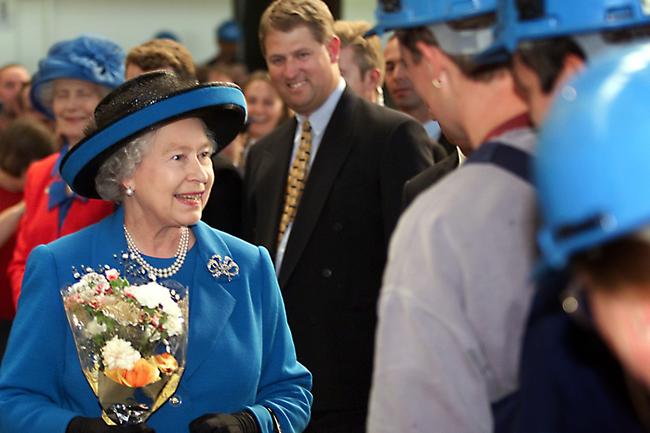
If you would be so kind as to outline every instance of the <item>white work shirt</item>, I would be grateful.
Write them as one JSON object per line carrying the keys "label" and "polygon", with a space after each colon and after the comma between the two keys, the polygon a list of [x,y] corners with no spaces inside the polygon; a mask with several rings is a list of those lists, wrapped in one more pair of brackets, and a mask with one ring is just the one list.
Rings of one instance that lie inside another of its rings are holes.
{"label": "white work shirt", "polygon": [[[293,143],[293,148],[290,162],[294,159],[301,141],[302,129],[302,125],[307,118],[310,123],[312,131],[312,140],[309,163],[309,170],[307,176],[307,183],[309,178],[309,174],[322,139],[324,132],[346,86],[344,79],[340,78],[338,85],[321,106],[311,114],[308,118],[300,114],[296,114],[298,124],[296,130]],[[293,221],[287,227],[282,238],[279,242],[275,259],[275,268],[278,275],[280,270],[287,244],[292,229]]]}
{"label": "white work shirt", "polygon": [[[493,428],[491,404],[517,389],[518,365],[522,335],[533,292],[530,276],[534,260],[535,194],[532,185],[489,162],[464,165],[418,196],[400,220],[391,242],[379,303],[375,359],[368,420],[368,433],[423,432],[466,433],[490,433]],[[530,153],[534,146],[535,135],[526,128],[508,131],[496,139]]]}

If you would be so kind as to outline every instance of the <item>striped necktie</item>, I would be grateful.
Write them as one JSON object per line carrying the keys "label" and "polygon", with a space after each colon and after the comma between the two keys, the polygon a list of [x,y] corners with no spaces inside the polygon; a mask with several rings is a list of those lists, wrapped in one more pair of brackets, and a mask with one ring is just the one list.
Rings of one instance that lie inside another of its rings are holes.
{"label": "striped necktie", "polygon": [[278,244],[281,241],[288,226],[293,222],[304,188],[307,177],[312,143],[312,130],[309,121],[305,120],[303,123],[300,144],[291,165],[287,181],[284,206],[278,232]]}

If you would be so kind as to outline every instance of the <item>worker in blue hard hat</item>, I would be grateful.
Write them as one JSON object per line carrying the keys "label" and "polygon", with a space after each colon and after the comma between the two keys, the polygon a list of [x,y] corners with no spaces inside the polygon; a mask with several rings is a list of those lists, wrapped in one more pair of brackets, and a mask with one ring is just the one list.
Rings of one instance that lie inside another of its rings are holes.
{"label": "worker in blue hard hat", "polygon": [[588,60],[609,50],[624,47],[641,39],[647,39],[650,34],[650,3],[637,0],[498,0],[496,39],[492,47],[483,54],[484,58],[513,55],[513,70],[519,89],[528,103],[533,121],[537,126],[542,122],[553,96],[566,80],[582,69]]}
{"label": "worker in blue hard hat", "polygon": [[379,1],[375,31],[396,30],[407,72],[418,94],[424,99],[449,140],[460,146],[468,158],[464,165],[421,193],[405,212],[393,237],[381,292],[368,432],[411,432],[436,431],[448,433],[491,432],[517,388],[520,341],[534,288],[529,277],[536,256],[531,238],[534,230],[535,196],[527,168],[535,141],[524,102],[517,94],[508,61],[497,59],[483,62],[478,56],[492,44],[497,0],[405,0],[399,1]]}
{"label": "worker in blue hard hat", "polygon": [[217,27],[215,31],[215,38],[218,49],[218,54],[207,62],[207,66],[213,66],[218,64],[225,65],[231,65],[239,62],[240,47],[243,42],[243,37],[241,28],[237,21],[231,19],[222,22]]}
{"label": "worker in blue hard hat", "polygon": [[[570,2],[558,0],[498,0],[496,33],[494,45],[482,54],[483,59],[513,56],[513,71],[520,93],[526,98],[534,124],[541,125],[554,98],[559,95],[571,98],[575,89],[564,84],[578,74],[596,58],[640,42],[647,43],[650,27],[649,9],[637,0],[575,0]],[[556,431],[552,421],[558,418],[541,415],[538,419],[529,417],[530,413],[543,413],[538,409],[543,407],[568,413],[564,404],[552,405],[559,400],[546,393],[546,388],[537,386],[541,371],[545,371],[548,360],[538,350],[541,346],[533,341],[539,337],[539,329],[546,321],[547,316],[562,315],[562,294],[568,283],[566,271],[546,271],[537,276],[537,290],[524,340],[521,362],[521,384],[518,420],[524,423],[523,431]],[[598,376],[602,364],[584,365],[580,359],[562,358],[568,370],[580,363],[580,373],[586,382]],[[598,412],[607,400],[591,392],[591,398],[582,402],[593,402],[592,411]],[[569,158],[566,147],[557,147],[557,158]],[[616,141],[612,140],[610,152],[617,152]],[[574,431],[574,426],[563,425],[565,431]],[[581,349],[577,347],[573,353],[577,354]]]}
{"label": "worker in blue hard hat", "polygon": [[555,303],[547,303],[545,311],[534,320],[527,333],[523,369],[530,373],[522,376],[518,422],[512,431],[529,433],[638,432],[650,430],[648,393],[650,386],[650,201],[644,198],[650,188],[650,156],[647,101],[650,96],[650,46],[646,44],[616,52],[591,62],[589,68],[568,83],[553,103],[540,133],[535,169],[542,219],[539,242],[544,267],[568,272],[572,278],[567,290]]}

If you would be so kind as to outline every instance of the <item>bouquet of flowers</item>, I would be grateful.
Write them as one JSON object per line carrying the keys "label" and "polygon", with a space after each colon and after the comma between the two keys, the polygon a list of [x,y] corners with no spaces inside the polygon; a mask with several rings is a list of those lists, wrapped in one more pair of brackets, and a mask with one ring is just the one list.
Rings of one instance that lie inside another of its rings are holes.
{"label": "bouquet of flowers", "polygon": [[100,403],[104,420],[110,424],[133,424],[142,423],[174,393],[184,369],[187,344],[188,304],[187,288],[169,289],[154,282],[141,285],[132,285],[114,269],[106,267],[101,274],[87,268],[85,275],[76,274],[79,281],[61,291],[66,314],[73,333],[78,354],[83,372]]}

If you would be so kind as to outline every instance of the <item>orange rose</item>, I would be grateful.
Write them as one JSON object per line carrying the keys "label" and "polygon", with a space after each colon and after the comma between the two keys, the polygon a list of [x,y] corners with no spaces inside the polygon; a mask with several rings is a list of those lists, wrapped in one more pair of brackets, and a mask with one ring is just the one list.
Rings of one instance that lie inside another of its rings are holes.
{"label": "orange rose", "polygon": [[111,379],[121,385],[126,385],[124,381],[124,374],[126,370],[122,369],[112,369],[110,370],[106,370],[105,369],[104,374]]}
{"label": "orange rose", "polygon": [[170,375],[178,369],[178,363],[174,356],[169,353],[164,353],[155,356],[154,361],[160,371],[165,374]]}
{"label": "orange rose", "polygon": [[120,384],[128,387],[135,388],[146,386],[159,380],[160,376],[159,370],[151,362],[144,359],[139,359],[135,364],[132,369],[128,370],[122,369],[105,370],[105,375]]}

